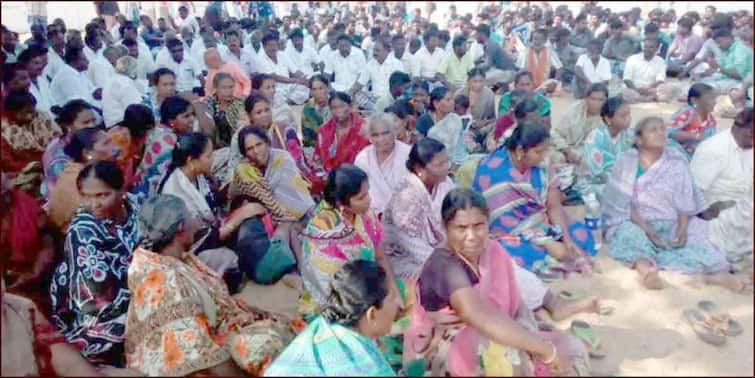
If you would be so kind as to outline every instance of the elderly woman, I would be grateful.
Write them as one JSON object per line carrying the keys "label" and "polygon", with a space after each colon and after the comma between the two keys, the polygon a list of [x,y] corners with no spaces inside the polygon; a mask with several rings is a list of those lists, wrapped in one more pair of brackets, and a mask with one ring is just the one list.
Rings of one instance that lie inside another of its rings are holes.
{"label": "elderly woman", "polygon": [[589,255],[597,253],[592,237],[582,223],[569,221],[561,205],[561,196],[556,179],[542,163],[546,156],[549,140],[549,130],[545,125],[524,123],[517,126],[503,145],[481,161],[474,177],[473,188],[484,195],[491,207],[491,231],[505,249],[521,262],[524,267],[544,276],[557,275],[570,271],[587,272],[591,270]]}
{"label": "elderly woman", "polygon": [[[327,303],[328,290],[334,274],[345,264],[351,261],[360,259],[378,262],[385,269],[390,280],[393,284],[393,273],[383,252],[382,240],[383,230],[379,219],[370,209],[369,185],[366,173],[357,167],[350,164],[343,164],[329,173],[325,187],[324,198],[314,211],[304,232],[303,251],[303,260],[300,267],[305,290],[300,303],[300,312],[307,314],[316,313],[320,307]],[[394,283],[393,288],[397,290]]]}
{"label": "elderly woman", "polygon": [[616,162],[610,175],[604,195],[603,211],[610,256],[631,266],[639,272],[644,286],[650,289],[659,289],[664,286],[657,270],[666,269],[691,274],[703,274],[706,283],[724,286],[736,291],[742,290],[746,282],[744,278],[729,273],[730,267],[725,255],[709,242],[707,222],[695,216],[703,211],[704,202],[701,194],[695,185],[685,158],[668,150],[664,121],[656,116],[642,119],[636,126],[635,149],[628,150]]}
{"label": "elderly woman", "polygon": [[408,174],[406,163],[411,147],[396,138],[396,125],[395,118],[389,114],[378,114],[369,119],[369,137],[371,144],[364,148],[356,157],[354,164],[367,173],[370,184],[369,190],[371,201],[371,209],[377,214],[382,214],[392,197],[401,187]]}
{"label": "elderly woman", "polygon": [[443,198],[455,185],[449,177],[449,159],[447,150],[443,144],[433,138],[424,138],[415,143],[411,148],[408,158],[404,160],[404,164],[409,173],[402,186],[397,189],[386,206],[384,215],[386,255],[397,276],[404,278],[416,278],[421,268],[434,249],[445,240],[440,219],[440,206]]}
{"label": "elderly woman", "polygon": [[54,139],[62,134],[61,130],[49,117],[46,113],[35,110],[36,102],[35,98],[27,92],[12,92],[3,100],[2,119],[2,138],[0,142],[0,170],[6,173],[9,179],[29,193],[37,196],[42,176],[42,158],[46,148]]}
{"label": "elderly woman", "polygon": [[343,92],[336,92],[328,99],[332,117],[317,130],[317,142],[315,146],[314,157],[316,161],[326,171],[330,171],[345,163],[352,164],[360,151],[369,144],[367,129],[364,124],[364,120],[353,110],[351,97]]}
{"label": "elderly woman", "polygon": [[124,194],[124,175],[114,162],[98,161],[83,167],[76,180],[77,191],[82,199],[82,206],[72,220],[66,233],[63,258],[55,271],[50,289],[54,322],[69,343],[78,348],[83,356],[92,363],[121,367],[125,365],[123,344],[125,328],[125,318],[130,296],[127,286],[127,272],[132,253],[139,238],[136,216],[138,210],[135,198]]}
{"label": "elderly woman", "polygon": [[[254,126],[249,126],[239,130],[239,148],[244,158],[237,166],[230,185],[229,194],[232,206],[241,201],[259,202],[272,217],[273,234],[270,248],[266,251],[258,251],[249,257],[257,280],[270,281],[289,270],[294,263],[292,250],[301,262],[301,249],[300,232],[315,204],[308,190],[310,185],[303,177],[290,154],[284,150],[271,147],[269,137],[264,129]],[[276,243],[285,251],[285,255],[275,252]]]}
{"label": "elderly woman", "polygon": [[[356,260],[345,264],[334,275],[329,288],[329,294],[321,315],[311,322],[291,343],[265,371],[265,376],[394,376],[395,373],[373,340],[388,333],[399,308],[398,293],[391,290],[386,273],[376,262],[365,260]],[[327,355],[327,359],[320,358]]]}
{"label": "elderly woman", "polygon": [[220,72],[213,77],[213,85],[215,89],[215,93],[206,99],[208,112],[211,114],[215,125],[212,136],[214,147],[218,149],[230,146],[232,137],[239,128],[249,125],[249,119],[244,107],[244,102],[245,98],[239,97],[235,97],[233,91],[235,84],[234,78],[225,72]]}
{"label": "elderly woman", "polygon": [[412,308],[411,321],[404,339],[404,367],[412,370],[412,376],[522,376],[540,374],[556,374],[585,375],[589,373],[589,360],[583,344],[574,338],[557,331],[546,332],[540,331],[529,308],[524,304],[515,279],[514,261],[498,243],[488,239],[488,223],[489,211],[482,195],[470,189],[454,189],[444,198],[441,209],[442,222],[447,238],[443,246],[434,250],[420,272],[417,288],[416,302]]}
{"label": "elderly woman", "polygon": [[204,54],[204,60],[208,69],[205,85],[205,96],[211,96],[215,94],[214,78],[217,73],[225,73],[231,76],[235,82],[232,90],[233,97],[244,98],[250,94],[251,90],[251,82],[247,74],[241,66],[234,62],[227,62],[222,59],[217,49],[213,47],[208,49]]}
{"label": "elderly woman", "polygon": [[43,164],[45,181],[42,186],[42,196],[47,197],[57,182],[58,178],[70,159],[64,152],[64,148],[70,141],[74,133],[82,128],[94,127],[97,118],[93,107],[84,100],[71,100],[62,107],[56,107],[52,110],[56,115],[55,121],[62,130],[63,134],[59,137],[52,140],[46,148],[42,160]]}
{"label": "elderly woman", "polygon": [[137,87],[135,80],[137,76],[137,60],[130,56],[125,56],[120,58],[116,61],[115,68],[116,75],[108,80],[102,92],[102,102],[103,116],[107,127],[112,127],[119,123],[123,120],[125,109],[132,104],[140,104],[144,101],[142,95]]}
{"label": "elderly woman", "polygon": [[309,86],[311,97],[308,101],[304,103],[301,121],[303,137],[303,143],[305,147],[314,147],[317,139],[317,131],[322,124],[331,118],[331,112],[328,103],[329,98],[330,86],[328,78],[323,75],[314,75],[309,82]]}
{"label": "elderly woman", "polygon": [[672,117],[671,122],[667,127],[669,135],[669,146],[675,149],[689,159],[690,159],[696,148],[699,143],[716,133],[717,122],[713,114],[714,107],[716,102],[716,95],[713,87],[704,83],[696,83],[690,87],[688,94],[687,104],[678,111]]}
{"label": "elderly woman", "polygon": [[252,308],[230,295],[219,275],[196,258],[191,251],[195,233],[201,227],[182,199],[171,195],[160,195],[147,199],[138,214],[138,226],[141,237],[128,270],[128,288],[132,295],[125,321],[125,354],[129,368],[138,370],[149,376],[215,375],[222,376],[261,375],[267,366],[293,338],[294,333],[287,320]]}

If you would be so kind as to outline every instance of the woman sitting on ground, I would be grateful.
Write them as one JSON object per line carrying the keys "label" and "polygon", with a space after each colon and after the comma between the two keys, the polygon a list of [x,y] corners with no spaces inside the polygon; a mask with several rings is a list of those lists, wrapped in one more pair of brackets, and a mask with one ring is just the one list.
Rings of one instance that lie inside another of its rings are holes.
{"label": "woman sitting on ground", "polygon": [[517,89],[512,92],[512,102],[513,106],[511,111],[505,114],[497,120],[495,130],[489,134],[486,143],[488,152],[492,152],[501,146],[504,142],[511,134],[518,123],[535,123],[539,124],[543,123],[544,118],[540,114],[538,110],[538,106],[536,102],[526,97],[523,91]]}
{"label": "woman sitting on ground", "polygon": [[633,132],[630,128],[631,122],[630,105],[620,97],[610,97],[603,105],[600,113],[603,123],[587,135],[584,143],[583,156],[583,162],[586,166],[585,182],[580,189],[583,195],[590,192],[594,193],[600,198],[615,161],[623,153],[631,148],[633,141]]}
{"label": "woman sitting on ground", "polygon": [[[287,151],[295,161],[298,169],[311,184],[311,194],[321,193],[323,180],[305,155],[295,129],[291,124],[274,121],[271,110],[270,102],[262,95],[256,93],[249,96],[244,103],[251,125],[265,129],[269,138],[271,147]],[[232,139],[227,173],[222,184],[227,184],[233,177],[236,168],[243,156],[239,149],[238,130]],[[218,175],[219,180],[223,179]]]}
{"label": "woman sitting on ground", "polygon": [[496,119],[495,114],[495,95],[491,89],[485,85],[485,74],[481,69],[475,68],[468,72],[467,85],[463,88],[456,92],[456,96],[461,94],[466,95],[469,99],[469,109],[474,121],[472,126],[478,133],[484,137],[490,132]]}
{"label": "woman sitting on ground", "polygon": [[[333,275],[329,290],[329,294],[321,315],[314,319],[291,343],[265,371],[265,376],[394,376],[395,373],[373,340],[388,333],[399,306],[398,294],[391,290],[386,273],[376,262],[367,260],[356,260],[345,264]],[[319,358],[327,355],[327,359]]]}
{"label": "woman sitting on ground", "polygon": [[300,235],[315,204],[309,192],[309,183],[304,179],[288,151],[271,147],[269,137],[264,129],[254,126],[247,126],[239,131],[239,147],[245,158],[238,164],[229,188],[229,195],[232,209],[240,200],[260,203],[272,217],[273,232],[271,246],[280,247],[281,251],[261,250],[241,256],[241,266],[247,266],[255,273],[251,278],[258,282],[270,283],[295,266],[294,256],[301,262],[301,242]]}
{"label": "woman sitting on ground", "polygon": [[99,160],[115,161],[118,151],[105,130],[95,127],[91,127],[78,130],[73,133],[71,139],[64,149],[69,160],[60,174],[57,183],[51,191],[48,203],[48,214],[51,221],[62,233],[66,232],[68,224],[75,215],[81,204],[82,198],[78,195],[77,184],[78,176],[86,164]]}
{"label": "woman sitting on ground", "polygon": [[369,186],[366,173],[352,164],[343,164],[329,173],[325,188],[323,200],[316,207],[304,232],[303,251],[303,260],[300,265],[305,292],[302,296],[300,311],[305,314],[317,313],[319,307],[327,303],[328,289],[334,273],[347,262],[360,259],[374,261],[378,263],[385,269],[390,281],[394,282],[391,268],[383,252],[382,240],[383,230],[380,221],[370,208]]}
{"label": "woman sitting on ground", "polygon": [[497,242],[488,239],[488,209],[482,195],[470,189],[454,189],[443,200],[441,213],[447,239],[443,247],[436,249],[422,268],[417,285],[417,301],[412,308],[411,322],[404,339],[404,367],[414,376],[530,376],[538,373],[585,375],[589,373],[589,361],[584,345],[578,340],[559,332],[540,332],[529,308],[524,305],[515,277],[513,260]]}
{"label": "woman sitting on ground", "polygon": [[[222,205],[211,177],[211,160],[213,145],[208,136],[198,132],[194,132],[180,136],[172,153],[172,161],[158,188],[157,193],[175,195],[183,200],[193,216],[201,220],[204,227],[202,237],[195,241],[193,250],[201,260],[220,274],[230,274],[225,278],[230,280],[231,291],[236,292],[235,277],[241,256],[253,252],[244,248],[238,248],[241,235],[257,240],[256,236],[262,236],[261,244],[252,244],[255,250],[266,246],[268,241],[261,219],[266,210],[256,202],[241,206],[228,217],[224,217]],[[235,254],[224,246],[235,250]]]}
{"label": "woman sitting on ground", "polygon": [[336,92],[328,99],[332,117],[323,124],[317,131],[317,142],[315,146],[314,158],[318,165],[328,172],[345,163],[353,164],[357,154],[369,144],[367,125],[363,119],[352,109],[352,99],[348,94],[341,92]]}
{"label": "woman sitting on ground", "polygon": [[244,104],[245,98],[234,97],[233,90],[235,83],[234,79],[228,74],[220,71],[213,79],[213,85],[215,89],[215,93],[206,99],[208,113],[211,114],[215,125],[212,136],[213,145],[218,149],[230,146],[231,140],[235,132],[242,127],[249,125],[248,115],[245,111]]}
{"label": "woman sitting on ground", "polygon": [[[454,100],[453,93],[443,86],[435,89],[431,92],[430,98],[431,100],[429,110],[431,111],[419,118],[428,117],[431,119],[431,127],[423,132],[426,136],[437,140],[444,144],[448,152],[450,161],[452,165],[451,172],[455,172],[458,167],[465,162],[470,155],[466,144],[464,135],[466,131],[463,126],[461,118],[454,112]],[[420,120],[418,120],[418,129],[420,126]]]}
{"label": "woman sitting on ground", "polygon": [[590,257],[596,253],[594,241],[583,223],[569,220],[561,205],[561,194],[557,182],[550,169],[541,165],[547,154],[550,133],[547,126],[525,123],[517,126],[505,144],[482,160],[477,168],[472,187],[484,195],[492,211],[490,228],[493,235],[514,258],[521,260],[523,266],[545,277],[570,271],[591,272]]}
{"label": "woman sitting on ground", "polygon": [[650,289],[659,289],[664,286],[657,270],[666,269],[691,274],[704,274],[705,283],[724,286],[736,291],[742,290],[746,282],[743,278],[729,273],[729,264],[724,253],[716,249],[709,241],[706,222],[695,216],[703,211],[704,202],[701,194],[695,186],[686,159],[668,149],[665,123],[658,116],[642,119],[636,126],[636,149],[632,149],[622,155],[614,166],[604,193],[603,209],[606,238],[610,241],[609,252],[612,257],[633,267],[639,272],[644,286]]}
{"label": "woman sitting on ground", "polygon": [[62,130],[62,135],[52,140],[45,150],[43,157],[43,164],[45,180],[42,185],[42,194],[46,199],[51,192],[66,164],[71,159],[64,153],[64,148],[70,141],[74,133],[81,129],[95,126],[97,118],[93,107],[84,100],[71,100],[62,107],[53,107],[53,112],[57,116],[55,121]]}
{"label": "woman sitting on ground", "polygon": [[177,95],[164,100],[161,106],[161,120],[159,125],[150,132],[145,145],[145,152],[137,172],[139,183],[133,191],[141,197],[146,197],[157,192],[157,188],[172,159],[172,153],[178,136],[190,133],[194,127],[195,117],[194,108],[190,102]]}
{"label": "woman sitting on ground", "polygon": [[449,158],[445,146],[437,140],[430,138],[422,138],[412,146],[406,165],[409,173],[403,185],[393,196],[385,210],[382,218],[385,228],[385,253],[397,277],[416,279],[422,266],[433,250],[441,244],[444,240],[440,215],[440,206],[444,197],[455,185],[449,177]]}
{"label": "woman sitting on ground", "polygon": [[[533,81],[533,77],[531,73],[527,71],[521,71],[515,75],[514,84],[515,88],[523,91],[526,97],[530,98],[538,104],[538,109],[541,116],[548,118],[548,124],[550,124],[549,117],[550,119],[551,104],[550,100],[543,92],[536,90]],[[512,92],[507,92],[500,98],[498,106],[498,115],[500,116],[513,109],[512,101]]]}
{"label": "woman sitting on ground", "polygon": [[331,111],[328,103],[330,92],[329,80],[323,75],[317,74],[310,79],[309,86],[311,98],[303,105],[301,122],[303,137],[303,143],[305,148],[311,148],[315,146],[317,139],[317,131],[325,122],[331,118]]}
{"label": "woman sitting on ground", "polygon": [[132,295],[126,319],[125,354],[129,368],[138,370],[149,376],[176,376],[195,375],[226,376],[261,375],[267,366],[295,336],[288,320],[254,309],[230,295],[219,274],[197,259],[191,251],[195,235],[203,226],[179,197],[161,194],[147,199],[139,212],[138,221],[141,238],[128,271],[128,287]]}
{"label": "woman sitting on ground", "polygon": [[132,253],[139,239],[136,219],[138,210],[136,199],[124,192],[125,181],[121,169],[113,161],[96,161],[84,167],[76,179],[77,191],[81,198],[82,206],[71,221],[67,231],[64,247],[64,257],[55,270],[50,290],[54,322],[69,343],[74,345],[86,359],[93,363],[121,367],[125,365],[123,342],[125,329],[125,317],[129,303],[130,295],[127,286],[127,272]]}
{"label": "woman sitting on ground", "polygon": [[46,148],[54,139],[62,134],[61,130],[49,117],[46,112],[35,111],[36,102],[35,98],[27,92],[16,91],[11,93],[3,99],[2,114],[2,137],[0,141],[0,170],[6,173],[9,179],[15,182],[23,182],[22,189],[35,196],[39,196],[39,188],[42,181],[42,158]]}
{"label": "woman sitting on ground", "polygon": [[669,146],[682,153],[687,159],[691,159],[692,154],[699,143],[716,133],[717,122],[713,114],[713,112],[716,102],[716,94],[713,87],[704,83],[696,83],[690,87],[688,94],[687,104],[673,115],[670,123],[667,128],[669,136]]}
{"label": "woman sitting on ground", "polygon": [[155,126],[155,122],[153,113],[147,106],[140,104],[131,104],[125,110],[122,122],[109,130],[108,134],[112,141],[118,148],[118,154],[116,161],[124,172],[129,190],[136,183],[135,168],[136,162],[140,162],[143,155],[147,135]]}
{"label": "woman sitting on ground", "polygon": [[143,100],[142,104],[149,107],[152,111],[156,122],[161,122],[161,114],[160,110],[163,102],[166,99],[177,95],[175,84],[175,73],[167,68],[164,67],[156,69],[150,77],[150,82],[151,86],[148,90],[147,95]]}

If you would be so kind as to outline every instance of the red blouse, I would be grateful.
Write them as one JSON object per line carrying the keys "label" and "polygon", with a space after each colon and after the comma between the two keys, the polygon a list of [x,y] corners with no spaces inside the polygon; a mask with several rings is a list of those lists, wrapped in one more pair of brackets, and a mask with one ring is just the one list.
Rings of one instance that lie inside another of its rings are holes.
{"label": "red blouse", "polygon": [[337,121],[333,116],[317,130],[317,140],[315,148],[315,157],[323,164],[323,168],[327,171],[334,169],[344,163],[348,163],[353,164],[357,154],[366,146],[370,144],[367,136],[367,132],[364,120],[357,113],[351,113],[351,125],[349,130],[340,140],[336,140],[337,132]]}

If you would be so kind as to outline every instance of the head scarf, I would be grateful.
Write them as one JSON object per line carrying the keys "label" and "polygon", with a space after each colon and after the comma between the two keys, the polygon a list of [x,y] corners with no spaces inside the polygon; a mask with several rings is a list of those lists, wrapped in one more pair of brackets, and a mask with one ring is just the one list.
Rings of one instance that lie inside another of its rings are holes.
{"label": "head scarf", "polygon": [[179,226],[184,222],[190,218],[190,214],[185,204],[182,199],[174,195],[166,194],[149,197],[142,205],[138,214],[139,230],[139,234],[141,237],[140,245],[146,249],[152,249],[154,246],[162,244],[172,239],[178,231]]}

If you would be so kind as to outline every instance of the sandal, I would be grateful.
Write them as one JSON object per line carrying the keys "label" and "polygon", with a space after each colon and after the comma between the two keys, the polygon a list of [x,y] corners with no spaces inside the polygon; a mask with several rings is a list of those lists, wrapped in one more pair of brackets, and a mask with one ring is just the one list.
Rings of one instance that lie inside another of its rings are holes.
{"label": "sandal", "polygon": [[698,303],[698,308],[703,311],[703,315],[706,319],[706,324],[717,329],[718,329],[726,335],[731,337],[740,335],[743,331],[742,326],[736,321],[731,318],[728,313],[719,310],[718,306],[713,301],[703,300]]}
{"label": "sandal", "polygon": [[571,324],[570,329],[571,333],[583,342],[587,347],[590,358],[597,359],[602,359],[607,355],[598,349],[600,349],[601,343],[600,338],[591,326],[586,322],[579,320],[574,320]]}
{"label": "sandal", "polygon": [[686,319],[698,337],[705,342],[715,346],[723,346],[726,342],[726,337],[718,332],[718,331],[707,324],[705,316],[697,309],[686,309],[683,313]]}

